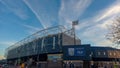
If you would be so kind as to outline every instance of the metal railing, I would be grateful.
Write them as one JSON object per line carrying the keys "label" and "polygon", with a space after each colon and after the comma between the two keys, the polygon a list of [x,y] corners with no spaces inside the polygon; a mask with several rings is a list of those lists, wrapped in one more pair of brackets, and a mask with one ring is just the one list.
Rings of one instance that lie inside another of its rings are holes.
{"label": "metal railing", "polygon": [[48,36],[48,35],[61,33],[66,31],[65,27],[60,25],[59,26],[51,27],[41,30],[29,36],[18,42],[13,45],[12,45],[5,50],[8,51],[15,48],[19,46],[21,46],[27,43],[31,42],[36,39],[40,39],[39,38]]}
{"label": "metal railing", "polygon": [[[66,34],[72,37],[74,37],[74,34],[72,33],[74,33],[72,29],[68,30],[67,31],[65,27],[60,25],[61,26],[57,26],[44,29],[37,32],[27,37],[22,40],[7,48],[5,53],[5,57],[7,57],[8,51],[9,51],[18,47],[26,44],[41,38],[44,38],[50,35],[58,34],[58,36],[62,33]],[[77,37],[76,37],[75,36],[76,40],[80,39]],[[60,39],[59,42],[60,44]]]}

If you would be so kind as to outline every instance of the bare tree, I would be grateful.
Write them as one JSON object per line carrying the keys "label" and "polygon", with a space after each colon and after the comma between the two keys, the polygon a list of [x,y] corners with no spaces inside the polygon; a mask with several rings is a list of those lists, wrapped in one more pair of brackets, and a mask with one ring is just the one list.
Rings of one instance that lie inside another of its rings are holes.
{"label": "bare tree", "polygon": [[113,24],[108,26],[109,31],[107,35],[106,34],[107,39],[108,39],[114,43],[118,45],[120,44],[120,17],[118,17],[113,20]]}

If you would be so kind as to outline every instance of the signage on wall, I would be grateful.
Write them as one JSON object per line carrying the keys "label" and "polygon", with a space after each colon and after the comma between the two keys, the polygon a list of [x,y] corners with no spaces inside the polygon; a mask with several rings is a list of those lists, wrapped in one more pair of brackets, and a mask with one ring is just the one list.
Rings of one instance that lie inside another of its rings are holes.
{"label": "signage on wall", "polygon": [[85,52],[86,53],[84,48],[68,48],[68,55],[71,56],[85,56]]}

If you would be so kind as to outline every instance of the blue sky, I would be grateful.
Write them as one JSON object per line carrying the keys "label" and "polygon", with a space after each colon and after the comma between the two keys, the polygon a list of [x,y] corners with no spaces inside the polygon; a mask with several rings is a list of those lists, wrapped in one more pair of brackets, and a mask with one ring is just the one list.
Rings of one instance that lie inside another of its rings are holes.
{"label": "blue sky", "polygon": [[76,26],[76,32],[77,36],[81,39],[83,44],[90,44],[93,46],[111,46],[112,44],[110,41],[106,40],[105,35],[108,31],[107,30],[107,26],[105,25],[111,25],[114,18],[115,17],[119,15],[120,15],[120,1],[118,0],[0,0],[0,58],[3,58],[5,48],[9,47],[9,46],[14,44],[15,42],[19,41],[35,32],[45,28],[57,25],[62,25],[66,27],[66,28],[70,28],[71,26],[71,22],[75,20],[79,20],[79,25]]}

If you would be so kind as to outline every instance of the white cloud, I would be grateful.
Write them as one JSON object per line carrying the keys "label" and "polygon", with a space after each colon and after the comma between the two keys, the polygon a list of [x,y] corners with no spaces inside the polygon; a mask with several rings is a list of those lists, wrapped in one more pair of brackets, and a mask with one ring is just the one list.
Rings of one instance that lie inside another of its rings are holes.
{"label": "white cloud", "polygon": [[111,42],[105,38],[106,30],[100,28],[100,25],[96,25],[91,27],[90,27],[84,31],[84,32],[79,34],[80,37],[85,38],[90,41],[94,43],[94,45],[108,46],[111,46],[112,44],[112,42]]}
{"label": "white cloud", "polygon": [[106,7],[108,8],[99,13],[98,19],[96,20],[97,22],[103,20],[107,18],[111,18],[120,14],[120,2],[116,1],[118,2],[116,2],[112,5],[108,7]]}
{"label": "white cloud", "polygon": [[[38,6],[40,5],[39,4],[38,0],[34,1],[32,1],[32,3],[31,5],[31,1],[30,3],[28,0],[23,0],[24,2],[31,10],[35,15],[43,27],[46,28],[46,26],[40,16],[39,10],[40,12],[41,8],[40,10]],[[32,5],[33,3],[34,3],[34,5]]]}
{"label": "white cloud", "polygon": [[114,3],[103,10],[99,12],[97,16],[94,17],[96,17],[95,22],[98,23],[100,22],[102,25],[100,25],[104,28],[107,28],[106,24],[107,25],[112,25],[113,24],[113,20],[115,17],[120,15],[120,1],[118,0],[114,2]]}
{"label": "white cloud", "polygon": [[[23,0],[24,2],[31,10],[35,15],[36,17],[39,21],[43,27],[44,28],[50,27],[56,24],[57,17],[54,15],[57,15],[57,9],[53,9],[56,8],[58,8],[56,2],[53,1],[49,2],[49,0],[48,1],[47,3],[47,1],[43,1],[43,2],[39,0]],[[43,3],[44,3],[44,4],[43,5]],[[50,12],[49,13],[49,11],[50,11]]]}
{"label": "white cloud", "polygon": [[[112,42],[108,41],[105,37],[105,36],[107,32],[107,26],[105,25],[111,25],[112,23],[113,17],[119,14],[120,10],[118,1],[116,2],[115,2],[111,5],[100,11],[98,13],[87,19],[81,20],[79,25],[77,26],[76,27],[77,31],[86,30],[82,32],[84,33],[78,33],[80,37],[84,39],[85,38],[90,41],[94,43],[95,45],[99,45],[106,46],[112,45]],[[60,23],[66,25],[68,27],[72,21],[78,19],[78,18],[89,5],[90,5],[91,1],[89,0],[90,1],[84,0],[85,1],[80,0],[82,1],[76,1],[78,0],[72,1],[70,0],[69,2],[62,0],[61,7],[60,12],[59,10],[59,15]],[[62,22],[64,23],[61,23]]]}
{"label": "white cloud", "polygon": [[108,29],[107,24],[108,26],[113,24],[112,20],[118,15],[120,15],[120,1],[115,1],[113,4],[105,8],[97,13],[98,14],[92,15],[94,16],[88,19],[83,20],[77,27],[78,30],[84,30],[83,33],[80,34],[80,37],[82,37],[82,36],[88,40],[95,43],[95,45],[108,46],[114,45],[112,43],[112,42],[107,40],[105,36],[106,35],[108,30],[106,29]]}
{"label": "white cloud", "polygon": [[28,29],[28,33],[31,34],[36,33],[34,32],[40,31],[41,28],[36,27],[28,25],[23,24],[23,26],[27,28]]}
{"label": "white cloud", "polygon": [[10,46],[16,43],[16,41],[2,41],[1,40],[0,45],[4,46],[2,45]]}
{"label": "white cloud", "polygon": [[29,29],[30,29],[37,31],[41,29],[33,26],[27,25],[22,25]]}
{"label": "white cloud", "polygon": [[28,16],[27,11],[25,5],[21,2],[23,1],[16,1],[12,2],[14,1],[5,0],[1,0],[0,2],[3,4],[13,13],[23,20],[25,20],[29,18],[29,14]]}
{"label": "white cloud", "polygon": [[113,19],[106,19],[108,20],[104,20],[103,23],[100,24],[100,28],[104,29],[108,29],[110,25],[114,24],[113,23]]}
{"label": "white cloud", "polygon": [[62,0],[61,3],[61,7],[59,11],[59,20],[60,24],[65,25],[68,27],[68,25],[70,25],[72,21],[77,20],[80,16],[86,9],[91,3],[91,0],[68,0],[70,1],[66,0]]}
{"label": "white cloud", "polygon": [[3,56],[5,52],[5,48],[6,49],[11,46],[15,44],[17,42],[15,41],[0,41],[0,52],[1,56],[0,54],[0,59],[4,59],[6,57]]}
{"label": "white cloud", "polygon": [[77,27],[78,30],[88,27],[92,27],[94,25],[100,24],[101,25],[101,29],[102,27],[106,29],[108,27],[105,25],[111,25],[112,23],[112,21],[114,18],[115,17],[119,15],[120,15],[120,1],[118,0],[116,1],[111,5],[105,8],[100,11],[97,12],[99,13],[94,14],[93,17],[91,17],[82,21],[79,22],[81,22]]}

